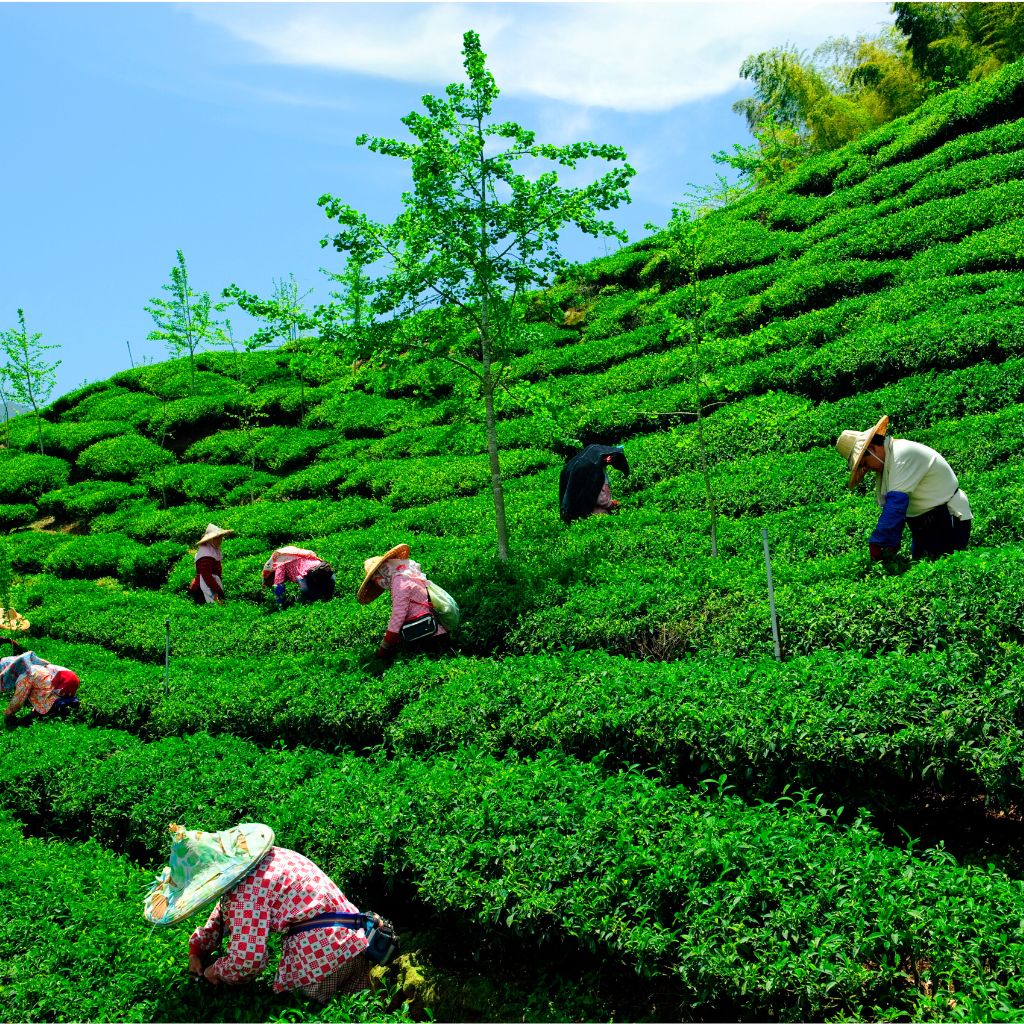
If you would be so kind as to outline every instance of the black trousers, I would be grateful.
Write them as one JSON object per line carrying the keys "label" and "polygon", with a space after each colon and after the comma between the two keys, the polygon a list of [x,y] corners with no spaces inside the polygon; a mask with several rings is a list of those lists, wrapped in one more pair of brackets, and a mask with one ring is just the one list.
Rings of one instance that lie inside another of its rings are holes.
{"label": "black trousers", "polygon": [[911,557],[915,559],[926,558],[933,559],[967,548],[971,530],[971,520],[960,520],[950,514],[946,505],[942,504],[918,516],[908,517],[906,521],[911,533]]}

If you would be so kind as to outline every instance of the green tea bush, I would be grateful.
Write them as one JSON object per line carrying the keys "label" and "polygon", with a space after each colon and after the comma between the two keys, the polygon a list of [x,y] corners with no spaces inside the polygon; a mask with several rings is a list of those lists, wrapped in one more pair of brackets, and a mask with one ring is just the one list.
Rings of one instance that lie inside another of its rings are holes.
{"label": "green tea bush", "polygon": [[335,431],[279,427],[258,427],[251,430],[224,430],[189,447],[184,457],[191,462],[209,462],[221,465],[244,465],[254,460],[261,469],[275,471],[293,470],[309,461],[321,449],[335,442],[339,436]]}
{"label": "green tea bush", "polygon": [[55,550],[66,545],[70,541],[67,534],[28,530],[15,533],[8,540],[11,553],[12,567],[17,572],[37,573],[41,571],[45,561]]}
{"label": "green tea bush", "polygon": [[147,421],[160,406],[160,400],[154,395],[113,385],[108,385],[97,391],[89,391],[86,396],[68,409],[64,415],[69,419],[75,421],[111,421],[122,422],[136,428]]}
{"label": "green tea bush", "polygon": [[154,442],[135,434],[131,434],[101,441],[85,449],[78,457],[76,464],[80,472],[102,479],[115,479],[132,480],[152,472],[158,467],[174,463],[174,456]]}
{"label": "green tea bush", "polygon": [[[41,426],[44,446],[47,453],[68,459],[72,459],[85,448],[97,441],[127,433],[132,429],[127,423],[119,421],[96,421],[76,422],[63,419],[55,423],[43,422]],[[31,417],[18,417],[9,424],[11,446],[30,452],[38,444],[36,425]]]}
{"label": "green tea bush", "polygon": [[53,456],[33,454],[24,454],[10,450],[0,451],[0,501],[11,504],[34,503],[41,494],[65,486],[68,481],[70,470],[66,462]]}
{"label": "green tea bush", "polygon": [[97,535],[93,536],[68,536],[66,542],[49,553],[41,565],[42,570],[64,578],[80,577],[93,578],[117,575],[120,563],[139,554],[143,550],[141,545],[129,538],[117,535]]}
{"label": "green tea bush", "polygon": [[7,531],[18,527],[27,525],[39,517],[39,511],[35,505],[27,503],[19,503],[17,504],[0,504],[0,530]]}
{"label": "green tea bush", "polygon": [[204,505],[189,503],[176,508],[160,509],[152,501],[130,501],[117,511],[97,517],[92,526],[95,533],[121,533],[137,541],[171,540],[187,544],[198,542],[211,518],[210,509]]}
{"label": "green tea bush", "polygon": [[136,587],[159,588],[166,583],[173,564],[183,556],[182,544],[172,541],[158,541],[145,546],[139,545],[126,549],[119,557],[117,565],[117,576],[122,582]]}
{"label": "green tea bush", "polygon": [[[126,735],[57,724],[0,740],[0,751],[19,784],[0,793],[0,803],[20,816],[37,806],[69,838],[87,831],[103,842],[135,843],[155,859],[164,850],[166,821],[178,820],[216,830],[242,819],[264,821],[336,876],[357,888],[380,876],[410,883],[435,914],[456,911],[480,929],[517,938],[559,934],[613,960],[631,963],[648,976],[681,972],[692,1009],[732,1002],[787,1016],[830,1015],[869,999],[911,1011],[921,997],[904,979],[905,962],[920,957],[934,989],[954,980],[976,998],[993,995],[1011,1004],[1021,994],[1024,886],[987,871],[961,867],[944,853],[913,854],[887,847],[863,818],[842,829],[833,814],[807,795],[753,807],[731,795],[670,788],[627,768],[580,764],[553,752],[500,760],[469,746],[456,757],[411,762],[403,758],[332,758],[309,751],[267,751],[227,737],[196,736],[141,744]],[[356,829],[361,843],[338,845],[336,837]]]}
{"label": "green tea bush", "polygon": [[[253,472],[245,466],[223,466],[185,463],[167,467],[144,478],[145,491],[156,496],[166,496],[169,501],[195,501],[208,503],[212,506],[218,505],[225,500],[228,493],[237,489],[243,491]],[[268,479],[268,474],[259,474],[261,482]]]}

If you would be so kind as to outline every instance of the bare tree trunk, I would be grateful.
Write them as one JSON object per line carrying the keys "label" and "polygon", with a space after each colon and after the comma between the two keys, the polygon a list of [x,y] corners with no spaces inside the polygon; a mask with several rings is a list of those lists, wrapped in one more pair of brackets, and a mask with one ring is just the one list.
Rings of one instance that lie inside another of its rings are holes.
{"label": "bare tree trunk", "polygon": [[506,562],[508,558],[508,541],[502,478],[500,469],[496,431],[496,420],[494,404],[494,383],[491,371],[490,341],[482,338],[483,364],[483,383],[487,444],[492,491],[496,520],[498,555],[500,562]]}
{"label": "bare tree trunk", "polygon": [[[492,491],[496,518],[496,529],[499,560],[503,563],[508,560],[508,541],[502,481],[498,453],[494,404],[495,383],[492,374],[492,355],[489,316],[489,283],[484,283],[480,293],[480,334],[483,390],[484,394],[487,442]],[[486,221],[487,199],[482,120],[478,118],[477,127],[480,144],[480,178],[479,189],[480,211],[480,250],[481,266],[486,265]]]}

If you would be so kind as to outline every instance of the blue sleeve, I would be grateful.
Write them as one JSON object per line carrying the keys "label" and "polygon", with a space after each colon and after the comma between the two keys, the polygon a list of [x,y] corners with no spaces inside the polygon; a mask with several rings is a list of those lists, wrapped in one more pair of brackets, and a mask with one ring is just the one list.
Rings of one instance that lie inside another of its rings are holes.
{"label": "blue sleeve", "polygon": [[286,587],[284,583],[274,584],[273,590],[278,604],[282,603],[284,599],[286,591]]}
{"label": "blue sleeve", "polygon": [[901,541],[903,528],[910,499],[908,494],[896,491],[889,491],[885,496],[883,508],[874,531],[869,539],[869,543],[877,544],[884,547],[899,548]]}

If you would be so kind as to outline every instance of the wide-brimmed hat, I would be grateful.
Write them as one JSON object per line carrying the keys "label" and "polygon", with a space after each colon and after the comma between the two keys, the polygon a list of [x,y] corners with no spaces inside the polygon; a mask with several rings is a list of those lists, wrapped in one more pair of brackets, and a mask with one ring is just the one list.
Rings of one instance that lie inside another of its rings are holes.
{"label": "wide-brimmed hat", "polygon": [[850,430],[843,431],[835,445],[837,452],[847,460],[850,475],[847,486],[854,486],[854,475],[872,440],[877,435],[885,435],[890,418],[884,414],[871,429],[861,432]]}
{"label": "wide-brimmed hat", "polygon": [[204,535],[200,539],[198,543],[201,545],[210,541],[224,537],[234,535],[235,531],[228,529],[224,529],[219,527],[214,524],[210,523],[207,527]]}
{"label": "wide-brimmed hat", "polygon": [[262,823],[243,823],[231,829],[218,832],[190,831],[177,824],[168,826],[172,836],[170,861],[153,883],[144,905],[144,916],[155,925],[164,926],[180,921],[227,891],[248,874],[271,849],[275,838],[272,829]]}
{"label": "wide-brimmed hat", "polygon": [[410,549],[408,545],[403,543],[395,546],[384,554],[378,557],[374,557],[364,560],[364,579],[357,592],[357,599],[359,603],[366,604],[370,603],[383,593],[382,589],[373,581],[373,577],[381,565],[391,558],[406,559],[410,557]]}
{"label": "wide-brimmed hat", "polygon": [[0,629],[6,630],[21,631],[29,629],[30,623],[28,619],[12,608],[0,609]]}

